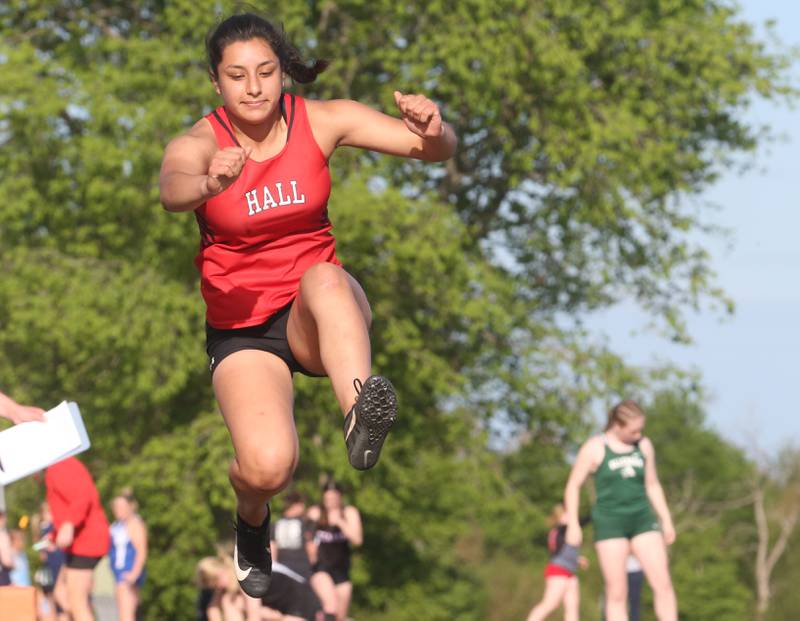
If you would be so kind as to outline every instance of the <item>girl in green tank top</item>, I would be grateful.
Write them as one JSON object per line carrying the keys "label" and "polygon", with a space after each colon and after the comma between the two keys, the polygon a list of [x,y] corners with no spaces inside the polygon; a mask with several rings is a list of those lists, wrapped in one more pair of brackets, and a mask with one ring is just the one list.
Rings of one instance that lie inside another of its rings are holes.
{"label": "girl in green tank top", "polygon": [[637,442],[632,451],[623,453],[612,451],[604,434],[604,457],[594,474],[595,487],[597,499],[595,507],[599,510],[610,513],[625,513],[638,511],[651,507],[645,489],[645,457]]}
{"label": "girl in green tank top", "polygon": [[594,478],[597,500],[592,509],[592,518],[595,546],[605,582],[605,618],[609,621],[627,620],[627,583],[626,560],[631,553],[640,561],[653,591],[656,614],[659,621],[677,621],[677,601],[670,577],[666,547],[674,541],[675,533],[670,513],[656,472],[654,447],[648,438],[643,437],[645,417],[640,407],[634,401],[624,401],[611,409],[604,434],[591,438],[581,446],[564,492],[567,521],[566,543],[578,546],[583,538],[578,520],[580,489],[591,474]]}

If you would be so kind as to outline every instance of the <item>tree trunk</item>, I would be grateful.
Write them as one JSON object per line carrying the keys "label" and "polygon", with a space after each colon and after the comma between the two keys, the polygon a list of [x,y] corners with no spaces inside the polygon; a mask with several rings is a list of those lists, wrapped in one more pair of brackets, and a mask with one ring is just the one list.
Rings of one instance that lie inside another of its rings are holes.
{"label": "tree trunk", "polygon": [[769,541],[769,526],[764,505],[764,491],[756,481],[753,498],[755,518],[758,542],[757,547],[755,572],[757,596],[756,621],[764,621],[769,605],[770,594],[769,575],[767,564]]}
{"label": "tree trunk", "polygon": [[800,517],[800,503],[798,499],[800,494],[796,485],[790,485],[787,490],[790,501],[781,508],[778,515],[780,527],[780,532],[771,550],[770,543],[769,522],[765,505],[765,484],[757,480],[754,483],[753,499],[758,541],[755,573],[757,593],[756,621],[765,621],[772,595],[771,588],[771,578],[775,566],[786,550],[791,536],[795,529]]}

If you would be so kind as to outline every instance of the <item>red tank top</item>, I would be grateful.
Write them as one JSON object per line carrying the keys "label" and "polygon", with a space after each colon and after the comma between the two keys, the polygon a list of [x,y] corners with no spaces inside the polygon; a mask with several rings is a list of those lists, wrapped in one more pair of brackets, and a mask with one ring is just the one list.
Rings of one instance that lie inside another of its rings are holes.
{"label": "red tank top", "polygon": [[[264,161],[248,159],[240,175],[232,185],[196,209],[195,213],[201,233],[201,246],[195,260],[201,276],[201,290],[207,306],[207,322],[215,328],[228,329],[258,325],[293,300],[297,293],[301,276],[312,265],[321,262],[340,263],[335,254],[335,241],[327,211],[327,203],[330,192],[330,177],[327,161],[312,134],[304,99],[286,93],[283,100],[288,131],[286,144],[278,154]],[[211,123],[219,148],[238,146],[223,106],[205,117]]]}

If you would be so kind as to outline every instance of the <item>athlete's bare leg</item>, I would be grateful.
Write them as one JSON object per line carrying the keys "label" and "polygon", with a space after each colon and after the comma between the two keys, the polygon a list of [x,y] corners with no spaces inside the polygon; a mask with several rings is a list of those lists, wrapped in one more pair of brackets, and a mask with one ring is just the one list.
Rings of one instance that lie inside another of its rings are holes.
{"label": "athlete's bare leg", "polygon": [[526,621],[542,621],[546,618],[561,605],[567,590],[569,578],[565,576],[553,576],[545,578],[545,590],[541,600],[530,612]]}
{"label": "athlete's bare leg", "polygon": [[90,598],[93,582],[93,569],[77,569],[65,567],[61,570],[66,572],[67,597],[69,604],[69,612],[73,621],[94,621],[95,618],[90,605]]}
{"label": "athlete's bare leg", "polygon": [[370,375],[371,363],[371,350],[368,331],[371,323],[371,313],[367,299],[359,284],[340,267],[329,263],[318,263],[307,270],[301,279],[299,292],[290,311],[287,327],[287,338],[293,354],[302,366],[315,373],[328,375],[342,411],[345,415],[354,403],[356,394],[353,384],[354,379],[365,380]]}
{"label": "athlete's bare leg", "polygon": [[651,531],[635,536],[631,542],[632,550],[641,564],[646,577],[653,591],[655,612],[659,621],[677,621],[677,602],[669,571],[666,547],[662,533],[658,531]]}
{"label": "athlete's bare leg", "polygon": [[310,583],[313,589],[320,601],[323,611],[327,615],[336,615],[338,610],[338,601],[336,587],[330,575],[326,572],[319,571],[314,573],[311,577]]}
{"label": "athlete's bare leg", "polygon": [[606,621],[628,621],[627,606],[627,583],[626,560],[630,552],[630,541],[625,538],[613,538],[599,541],[595,543],[599,563],[605,584],[605,615]]}
{"label": "athlete's bare leg", "polygon": [[115,591],[118,615],[118,621],[136,621],[136,613],[139,597],[138,598],[139,591],[138,587],[125,582],[116,584]]}
{"label": "athlete's bare leg", "polygon": [[232,441],[235,455],[229,470],[230,479],[237,497],[239,514],[245,522],[253,526],[260,526],[267,516],[267,502],[290,482],[298,460],[298,443],[293,416],[293,395],[291,375],[285,363],[273,354],[255,350],[242,350],[231,354],[220,362],[213,375],[214,390]]}
{"label": "athlete's bare leg", "polygon": [[564,614],[564,621],[579,621],[580,597],[580,588],[578,576],[569,577],[566,591],[563,598]]}
{"label": "athlete's bare leg", "polygon": [[337,596],[337,621],[346,621],[352,596],[352,582],[348,581],[335,585]]}

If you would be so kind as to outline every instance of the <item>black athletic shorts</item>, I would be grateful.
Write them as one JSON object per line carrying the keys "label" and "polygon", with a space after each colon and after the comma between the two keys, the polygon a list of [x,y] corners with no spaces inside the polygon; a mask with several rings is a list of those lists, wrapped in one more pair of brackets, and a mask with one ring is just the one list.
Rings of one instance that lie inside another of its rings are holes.
{"label": "black athletic shorts", "polygon": [[209,368],[212,374],[221,361],[226,357],[238,351],[251,349],[263,351],[274,354],[286,363],[292,373],[299,372],[310,377],[323,377],[307,370],[296,360],[289,346],[287,336],[287,322],[292,303],[291,302],[274,314],[262,324],[234,329],[218,329],[206,323],[206,350],[210,360]]}
{"label": "black athletic shorts", "polygon": [[66,553],[65,560],[65,566],[74,569],[94,569],[103,557],[95,557],[76,555],[70,553]]}
{"label": "black athletic shorts", "polygon": [[278,611],[287,616],[296,616],[309,621],[314,621],[317,612],[321,610],[321,603],[308,582],[300,582],[278,571],[273,571],[267,594],[262,599],[263,604]]}
{"label": "black athletic shorts", "polygon": [[336,585],[351,581],[350,580],[349,567],[325,566],[317,564],[312,569],[313,572],[323,572],[330,575],[334,584]]}

